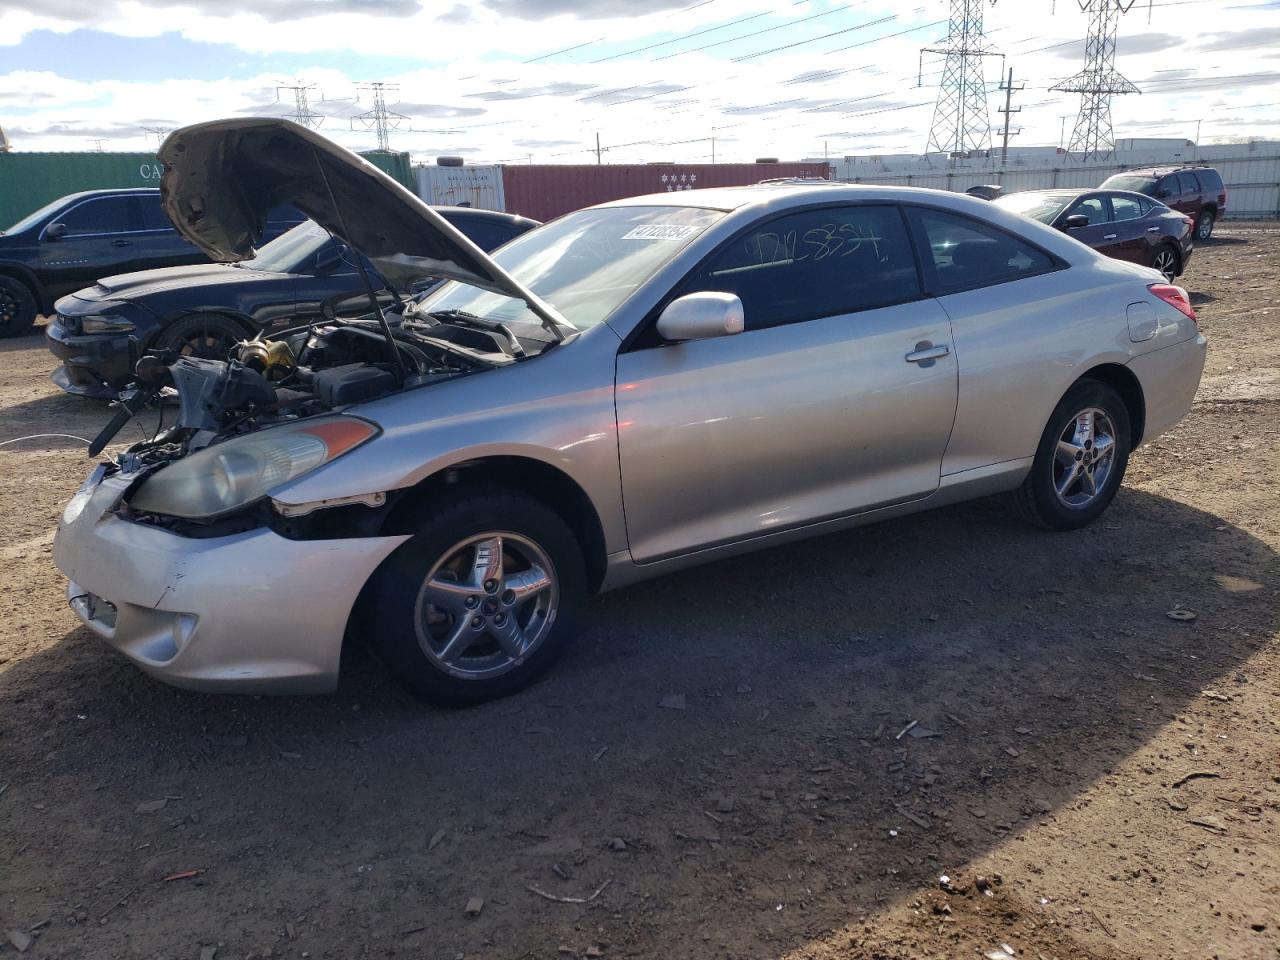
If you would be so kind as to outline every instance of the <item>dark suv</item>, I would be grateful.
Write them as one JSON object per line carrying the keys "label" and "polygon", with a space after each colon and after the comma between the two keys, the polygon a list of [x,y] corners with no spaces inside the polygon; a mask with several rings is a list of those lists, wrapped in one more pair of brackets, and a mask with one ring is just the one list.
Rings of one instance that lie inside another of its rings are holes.
{"label": "dark suv", "polygon": [[1158,199],[1167,206],[1194,219],[1194,240],[1205,241],[1211,237],[1216,221],[1226,213],[1227,191],[1216,168],[1182,166],[1177,167],[1157,167],[1125,171],[1108,178],[1099,186],[1104,189],[1134,191]]}
{"label": "dark suv", "polygon": [[[207,262],[207,258],[192,244],[179,235],[161,209],[158,189],[137,188],[87,191],[68,195],[35,211],[0,234],[0,337],[14,337],[29,330],[38,315],[51,313],[55,301],[63,295],[95,283],[100,277],[145,269]],[[305,219],[297,209],[283,207],[272,211],[263,239],[274,238]]]}

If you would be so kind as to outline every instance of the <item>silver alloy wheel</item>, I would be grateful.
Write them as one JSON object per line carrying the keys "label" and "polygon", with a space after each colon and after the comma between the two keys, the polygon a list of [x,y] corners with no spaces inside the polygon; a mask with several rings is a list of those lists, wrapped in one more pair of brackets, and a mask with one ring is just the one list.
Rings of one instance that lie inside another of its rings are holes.
{"label": "silver alloy wheel", "polygon": [[1106,487],[1114,468],[1116,439],[1115,428],[1108,414],[1101,409],[1092,407],[1078,413],[1067,425],[1058,441],[1052,466],[1054,488],[1059,499],[1065,506],[1075,509],[1087,507]]}
{"label": "silver alloy wheel", "polygon": [[544,642],[554,623],[559,601],[558,577],[548,555],[532,540],[511,532],[490,531],[475,535],[450,547],[432,566],[419,591],[415,607],[415,627],[420,649],[439,669],[453,676],[471,680],[492,678],[508,672],[527,660]]}
{"label": "silver alloy wheel", "polygon": [[1209,239],[1212,233],[1213,227],[1213,217],[1207,214],[1202,214],[1197,224],[1196,234],[1198,240],[1204,241]]}
{"label": "silver alloy wheel", "polygon": [[1162,248],[1157,251],[1153,260],[1152,266],[1162,274],[1168,282],[1173,282],[1176,278],[1176,257],[1172,250],[1166,248]]}

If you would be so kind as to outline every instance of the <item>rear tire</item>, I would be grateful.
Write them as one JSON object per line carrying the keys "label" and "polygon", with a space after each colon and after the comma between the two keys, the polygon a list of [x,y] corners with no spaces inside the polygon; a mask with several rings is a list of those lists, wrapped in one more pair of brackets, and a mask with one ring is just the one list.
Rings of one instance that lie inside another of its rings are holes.
{"label": "rear tire", "polygon": [[164,329],[154,342],[152,351],[172,351],[184,356],[215,360],[226,360],[232,347],[249,336],[244,327],[229,317],[219,314],[192,314],[179,319]]}
{"label": "rear tire", "polygon": [[421,519],[418,532],[387,559],[371,581],[356,617],[356,633],[365,633],[375,654],[415,697],[434,704],[454,707],[469,706],[515,693],[531,683],[554,663],[574,634],[586,591],[585,570],[580,545],[563,519],[542,502],[511,492],[489,491],[438,504]]}
{"label": "rear tire", "polygon": [[1211,239],[1215,224],[1215,218],[1212,212],[1208,211],[1202,211],[1196,219],[1195,228],[1195,240],[1202,242]]}
{"label": "rear tire", "polygon": [[[1130,451],[1131,430],[1127,407],[1117,391],[1098,381],[1086,379],[1076,383],[1056,406],[1042,435],[1030,473],[1014,495],[1014,502],[1023,519],[1050,530],[1073,530],[1091,523],[1106,510],[1121,485]],[[1086,430],[1085,417],[1091,423]]]}
{"label": "rear tire", "polygon": [[38,312],[35,297],[26,284],[12,277],[0,276],[0,338],[10,338],[19,336],[31,330]]}
{"label": "rear tire", "polygon": [[1151,266],[1162,274],[1168,283],[1173,283],[1181,271],[1180,255],[1170,244],[1161,244],[1153,254]]}

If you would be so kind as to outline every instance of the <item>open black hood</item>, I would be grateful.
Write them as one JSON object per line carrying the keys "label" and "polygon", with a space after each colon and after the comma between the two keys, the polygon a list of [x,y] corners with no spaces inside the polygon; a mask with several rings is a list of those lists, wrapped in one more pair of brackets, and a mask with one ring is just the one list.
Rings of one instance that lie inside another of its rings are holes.
{"label": "open black hood", "polygon": [[307,128],[282,119],[242,118],[207,122],[180,128],[169,135],[158,153],[164,169],[160,187],[164,210],[179,232],[217,262],[231,262],[249,259],[260,239],[268,210],[286,203],[295,206],[329,232],[363,253],[391,285],[405,291],[415,281],[429,276],[452,279],[525,301],[560,340],[574,329],[548,305],[491,260],[463,234],[402,185],[360,157]]}

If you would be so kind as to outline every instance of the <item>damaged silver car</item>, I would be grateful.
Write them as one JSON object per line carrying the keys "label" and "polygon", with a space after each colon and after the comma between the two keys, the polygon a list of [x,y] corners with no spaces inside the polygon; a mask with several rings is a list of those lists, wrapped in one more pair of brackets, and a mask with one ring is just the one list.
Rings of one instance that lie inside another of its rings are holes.
{"label": "damaged silver car", "polygon": [[238,344],[224,361],[158,356],[140,359],[135,383],[91,451],[98,455],[128,419],[174,390],[179,404],[170,426],[99,465],[65,509],[53,547],[74,611],[97,633],[150,674],[185,688],[242,692],[318,692],[335,687],[344,640],[363,639],[413,693],[437,703],[468,704],[516,691],[548,667],[572,637],[585,595],[723,556],[1005,490],[1031,521],[1069,531],[1095,520],[1117,493],[1131,448],[1167,429],[1190,409],[1207,349],[1185,292],[1148,269],[1107,259],[1051,229],[963,195],[908,189],[784,183],[637,197],[579,211],[528,232],[489,257],[395,181],[311,131],[282,121],[253,119],[205,123],[174,132],[162,147],[164,207],[179,230],[217,261],[250,257],[267,209],[289,202],[366,256],[401,295],[426,273],[452,282],[384,309],[372,288],[360,310]]}

